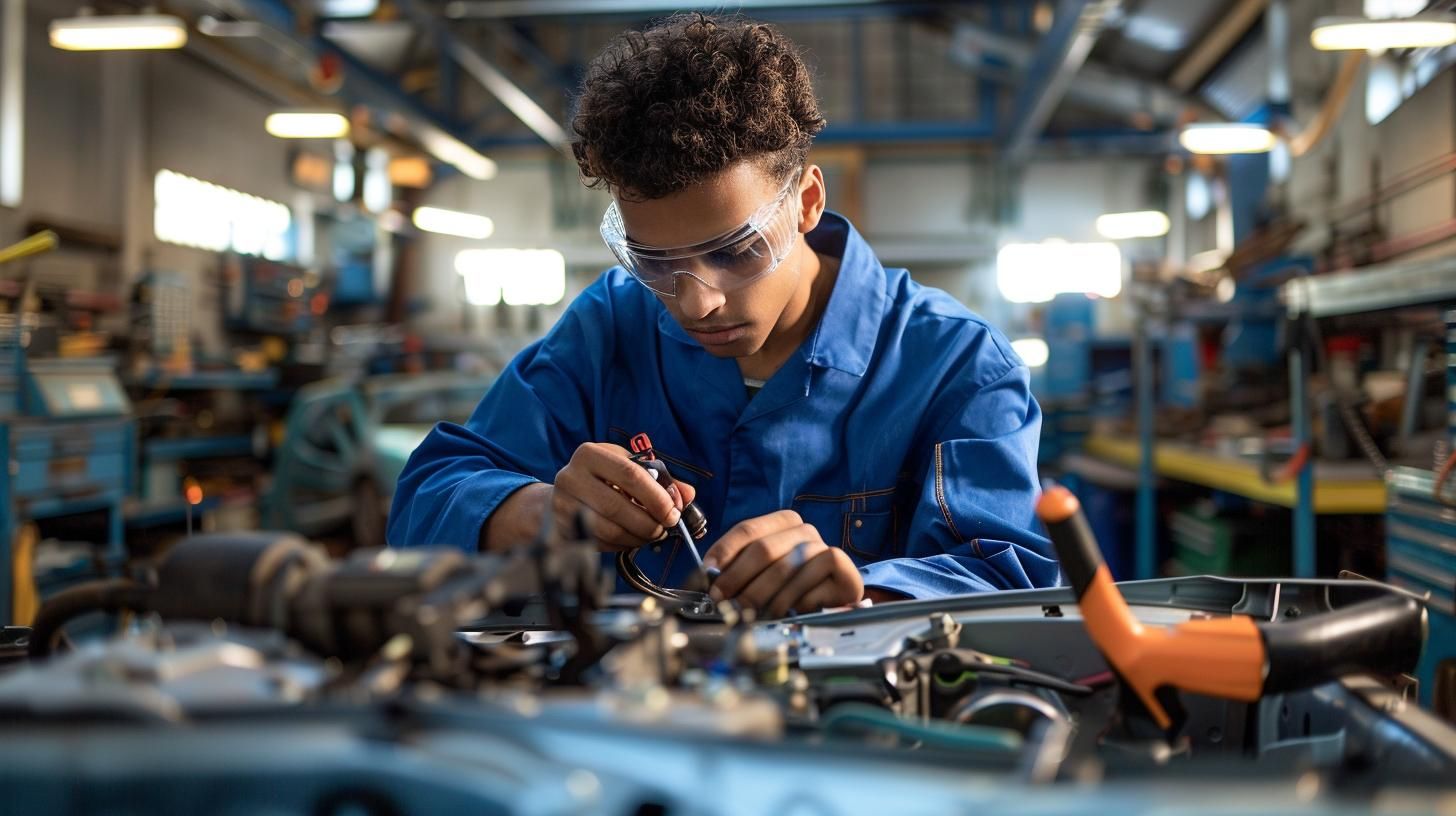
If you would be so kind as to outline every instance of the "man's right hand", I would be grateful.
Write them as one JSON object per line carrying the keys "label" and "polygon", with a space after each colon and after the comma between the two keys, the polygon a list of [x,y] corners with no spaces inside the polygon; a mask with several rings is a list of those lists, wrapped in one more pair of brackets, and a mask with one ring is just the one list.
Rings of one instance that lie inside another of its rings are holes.
{"label": "man's right hand", "polygon": [[635,548],[662,538],[679,519],[681,506],[692,500],[695,493],[691,486],[681,483],[669,489],[658,483],[649,471],[631,460],[628,452],[619,446],[607,443],[586,443],[578,447],[569,463],[558,472],[553,487],[551,508],[558,531],[574,530],[579,517],[587,536],[605,550],[615,551]]}
{"label": "man's right hand", "polygon": [[658,483],[649,471],[632,461],[626,449],[607,443],[585,443],[576,450],[570,462],[557,473],[554,485],[534,484],[518,490],[496,508],[483,531],[482,549],[503,550],[534,537],[546,512],[553,513],[553,526],[558,535],[573,535],[579,518],[585,534],[603,550],[616,551],[632,549],[661,538],[678,522],[681,507],[694,500],[695,490],[682,481],[667,489]]}

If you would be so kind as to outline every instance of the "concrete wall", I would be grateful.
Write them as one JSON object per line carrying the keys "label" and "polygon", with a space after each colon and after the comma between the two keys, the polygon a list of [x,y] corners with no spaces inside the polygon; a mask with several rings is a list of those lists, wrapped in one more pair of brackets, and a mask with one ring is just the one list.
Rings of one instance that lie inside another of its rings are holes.
{"label": "concrete wall", "polygon": [[[1341,112],[1328,134],[1306,155],[1294,160],[1282,195],[1290,213],[1308,224],[1292,250],[1318,252],[1327,249],[1334,235],[1328,218],[1332,207],[1365,198],[1372,189],[1409,170],[1456,151],[1456,77],[1448,68],[1382,121],[1372,126],[1367,120],[1365,106],[1370,63],[1367,59]],[[1292,106],[1296,127],[1307,127],[1316,117],[1339,70],[1343,55],[1317,52],[1309,45],[1307,33],[1317,16],[1361,13],[1358,0],[1302,0],[1291,3],[1290,71],[1293,90]],[[1456,218],[1456,181],[1449,174],[1374,209],[1358,212],[1338,225],[1347,235],[1373,228],[1387,238],[1409,235]],[[1402,255],[1401,260],[1450,252],[1449,242]]]}

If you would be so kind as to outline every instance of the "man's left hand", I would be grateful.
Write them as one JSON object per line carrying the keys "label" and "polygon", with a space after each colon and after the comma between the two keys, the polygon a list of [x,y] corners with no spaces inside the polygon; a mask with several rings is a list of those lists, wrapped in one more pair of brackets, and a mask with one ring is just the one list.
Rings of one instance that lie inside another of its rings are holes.
{"label": "man's left hand", "polygon": [[721,568],[721,575],[714,581],[710,594],[716,601],[735,599],[746,608],[755,609],[762,617],[781,618],[790,611],[803,612],[858,603],[864,594],[861,574],[845,552],[825,544],[816,528],[804,522],[796,512],[785,510],[741,522],[720,538],[704,556],[704,566]]}

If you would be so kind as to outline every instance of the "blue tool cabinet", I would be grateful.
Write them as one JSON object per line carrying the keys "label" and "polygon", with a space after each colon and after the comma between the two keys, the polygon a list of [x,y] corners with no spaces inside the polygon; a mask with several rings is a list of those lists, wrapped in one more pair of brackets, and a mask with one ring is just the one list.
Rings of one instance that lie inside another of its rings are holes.
{"label": "blue tool cabinet", "polygon": [[[115,570],[124,559],[123,506],[134,458],[134,428],[130,416],[130,405],[115,374],[113,361],[101,358],[26,361],[17,346],[12,354],[0,343],[0,369],[0,451],[5,452],[7,466],[0,471],[0,623],[12,623],[14,605],[13,545],[17,532],[27,522],[104,510],[108,523],[95,560],[107,571]],[[34,576],[41,589],[57,589],[66,583],[50,575]],[[85,579],[95,571],[67,569],[68,580]]]}
{"label": "blue tool cabinet", "polygon": [[1388,486],[1387,547],[1387,578],[1389,582],[1423,595],[1429,594],[1429,628],[1426,649],[1417,670],[1423,704],[1431,706],[1437,678],[1444,664],[1446,672],[1456,668],[1456,508],[1437,501],[1433,495],[1434,475],[1431,471],[1401,467],[1393,470]]}

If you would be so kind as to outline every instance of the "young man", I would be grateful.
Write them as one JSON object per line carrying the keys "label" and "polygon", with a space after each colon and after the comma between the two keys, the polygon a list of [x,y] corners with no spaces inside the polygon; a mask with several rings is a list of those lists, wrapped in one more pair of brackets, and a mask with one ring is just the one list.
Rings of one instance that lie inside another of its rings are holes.
{"label": "young man", "polygon": [[[575,153],[584,177],[614,195],[601,232],[621,263],[581,293],[546,337],[522,352],[500,376],[465,427],[440,423],[415,452],[398,483],[388,531],[393,546],[448,545],[499,551],[533,539],[548,512],[562,526],[579,517],[606,555],[660,539],[676,524],[684,501],[695,501],[710,521],[704,563],[721,570],[711,593],[774,616],[848,604],[1056,584],[1059,573],[1048,542],[1032,530],[1040,411],[1028,390],[1028,373],[1003,336],[944,293],[916,285],[904,270],[886,270],[847,220],[827,211],[824,174],[805,160],[812,140],[823,126],[809,76],[793,44],[770,26],[694,14],[623,36],[590,66],[575,121]],[[638,552],[637,563],[661,586],[680,586],[697,567],[675,536],[670,544]],[[671,493],[628,458],[628,439],[644,431],[684,487]]]}

